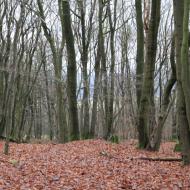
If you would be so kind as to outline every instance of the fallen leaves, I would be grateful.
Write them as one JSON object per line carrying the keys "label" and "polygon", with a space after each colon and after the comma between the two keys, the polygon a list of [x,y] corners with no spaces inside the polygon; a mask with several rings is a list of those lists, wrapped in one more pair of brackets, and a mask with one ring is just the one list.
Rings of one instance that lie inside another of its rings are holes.
{"label": "fallen leaves", "polygon": [[190,166],[182,167],[181,162],[172,162],[141,160],[137,158],[143,157],[156,158],[180,158],[179,154],[173,152],[173,143],[164,143],[158,153],[144,151],[136,149],[135,142],[129,141],[119,144],[113,144],[100,140],[87,140],[68,143],[63,145],[59,144],[55,145],[51,144],[10,144],[10,155],[6,156],[2,153],[0,153],[0,189],[9,189],[38,190],[42,189],[49,190],[57,190],[62,189],[67,190],[104,189],[109,190],[132,189],[136,190],[159,189],[190,189]]}

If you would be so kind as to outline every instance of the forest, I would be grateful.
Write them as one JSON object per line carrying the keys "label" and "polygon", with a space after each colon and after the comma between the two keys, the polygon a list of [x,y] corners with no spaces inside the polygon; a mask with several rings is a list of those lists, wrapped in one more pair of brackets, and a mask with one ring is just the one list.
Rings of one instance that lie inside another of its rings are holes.
{"label": "forest", "polygon": [[117,190],[122,189],[190,189],[190,50],[189,23],[190,0],[0,0],[0,165],[0,189],[62,189],[66,190],[103,189]]}

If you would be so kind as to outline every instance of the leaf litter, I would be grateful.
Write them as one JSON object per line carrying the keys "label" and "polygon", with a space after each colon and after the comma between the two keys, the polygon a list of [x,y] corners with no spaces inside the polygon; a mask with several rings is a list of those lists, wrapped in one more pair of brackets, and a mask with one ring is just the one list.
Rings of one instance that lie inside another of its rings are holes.
{"label": "leaf litter", "polygon": [[4,155],[1,149],[0,158],[0,189],[7,190],[57,190],[110,190],[120,190],[124,189],[139,190],[177,190],[179,189],[186,190],[190,189],[190,166],[184,166],[179,162],[150,161],[138,159],[142,157],[155,158],[180,158],[180,154],[173,151],[174,143],[170,142],[163,143],[159,152],[150,152],[137,149],[136,141],[128,141],[118,144],[114,144],[101,140],[87,140],[83,141],[77,141],[64,144],[53,144],[49,143],[45,144],[19,144],[11,143],[9,156]]}

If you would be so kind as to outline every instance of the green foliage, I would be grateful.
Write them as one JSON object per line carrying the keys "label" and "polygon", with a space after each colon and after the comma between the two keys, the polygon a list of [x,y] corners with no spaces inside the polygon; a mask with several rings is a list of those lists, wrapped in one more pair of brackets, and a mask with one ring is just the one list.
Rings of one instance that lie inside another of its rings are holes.
{"label": "green foliage", "polygon": [[112,135],[109,140],[113,143],[119,144],[119,137],[116,135]]}
{"label": "green foliage", "polygon": [[140,149],[144,149],[145,147],[144,143],[139,143],[137,147],[135,148]]}
{"label": "green foliage", "polygon": [[178,138],[179,140],[178,135],[173,135],[171,139],[171,142],[177,142],[178,144]]}
{"label": "green foliage", "polygon": [[91,134],[87,134],[85,135],[81,135],[81,139],[85,140],[89,139],[93,139],[93,136],[89,135]]}
{"label": "green foliage", "polygon": [[174,148],[174,152],[181,152],[181,147],[180,143],[177,143]]}

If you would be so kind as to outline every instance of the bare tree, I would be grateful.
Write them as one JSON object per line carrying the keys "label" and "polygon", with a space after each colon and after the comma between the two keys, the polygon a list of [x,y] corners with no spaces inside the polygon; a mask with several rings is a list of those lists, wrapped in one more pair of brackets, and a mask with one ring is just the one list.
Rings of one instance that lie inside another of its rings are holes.
{"label": "bare tree", "polygon": [[55,39],[51,31],[48,27],[45,21],[45,17],[44,12],[43,5],[41,1],[42,0],[37,0],[39,11],[39,15],[41,19],[42,29],[43,27],[44,33],[44,34],[49,43],[52,52],[54,68],[56,81],[57,104],[57,112],[58,124],[60,132],[60,139],[59,137],[60,142],[64,142],[68,141],[68,131],[66,119],[66,114],[64,106],[64,101],[63,103],[64,97],[63,87],[62,80],[62,55],[65,42],[65,39],[63,33],[63,21],[62,4],[60,0],[58,1],[60,17],[61,21],[62,29],[62,36],[60,48],[59,46],[57,49]]}

